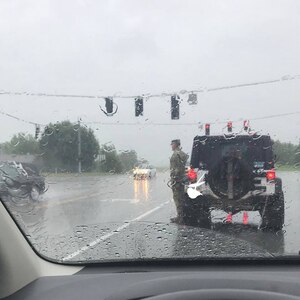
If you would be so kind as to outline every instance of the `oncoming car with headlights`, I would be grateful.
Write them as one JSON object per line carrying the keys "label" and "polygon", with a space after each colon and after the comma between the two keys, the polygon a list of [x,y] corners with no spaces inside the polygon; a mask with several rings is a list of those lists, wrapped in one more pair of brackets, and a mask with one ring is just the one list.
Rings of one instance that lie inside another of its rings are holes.
{"label": "oncoming car with headlights", "polygon": [[152,166],[148,164],[142,164],[138,166],[133,170],[133,175],[134,179],[150,179],[156,177],[156,169]]}

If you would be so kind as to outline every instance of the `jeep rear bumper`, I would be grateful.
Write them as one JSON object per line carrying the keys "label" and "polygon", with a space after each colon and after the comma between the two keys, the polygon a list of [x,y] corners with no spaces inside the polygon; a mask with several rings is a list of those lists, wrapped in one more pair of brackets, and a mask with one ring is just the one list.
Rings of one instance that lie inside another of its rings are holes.
{"label": "jeep rear bumper", "polygon": [[209,186],[204,186],[201,190],[201,195],[195,199],[190,199],[186,193],[185,201],[189,201],[194,203],[200,201],[204,201],[213,209],[220,209],[226,211],[230,211],[235,213],[241,211],[245,211],[258,210],[265,205],[266,201],[271,197],[275,195],[276,191],[275,186],[275,182],[262,182],[264,183],[260,186],[265,188],[259,188],[256,186],[254,191],[249,191],[246,195],[239,199],[231,200],[225,197],[221,198],[217,196],[210,190]]}
{"label": "jeep rear bumper", "polygon": [[[213,209],[220,209],[226,211],[230,211],[235,213],[241,211],[247,211],[258,210],[263,207],[268,200],[271,195],[269,196],[265,196],[259,195],[261,196],[254,196],[243,199],[236,200],[232,201],[213,198],[214,197],[205,196],[201,196],[194,200],[202,201],[205,199],[206,203]],[[191,200],[192,199],[187,199],[187,201]]]}

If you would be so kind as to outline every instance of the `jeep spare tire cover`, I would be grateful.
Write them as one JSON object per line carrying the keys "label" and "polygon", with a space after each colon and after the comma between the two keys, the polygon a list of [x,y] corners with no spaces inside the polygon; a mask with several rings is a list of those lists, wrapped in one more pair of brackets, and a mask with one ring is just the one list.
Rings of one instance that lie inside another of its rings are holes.
{"label": "jeep spare tire cover", "polygon": [[214,194],[221,198],[231,200],[236,200],[241,198],[247,194],[252,187],[253,177],[252,171],[248,163],[242,160],[235,157],[223,157],[220,161],[216,162],[208,172],[208,182],[210,187]]}

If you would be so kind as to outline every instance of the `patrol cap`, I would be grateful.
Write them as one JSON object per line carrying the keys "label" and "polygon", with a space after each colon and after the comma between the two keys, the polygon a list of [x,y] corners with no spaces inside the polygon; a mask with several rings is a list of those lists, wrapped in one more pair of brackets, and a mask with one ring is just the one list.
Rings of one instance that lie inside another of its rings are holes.
{"label": "patrol cap", "polygon": [[173,143],[177,145],[178,146],[180,146],[181,142],[180,144],[180,139],[175,139],[171,141],[171,144],[173,144]]}

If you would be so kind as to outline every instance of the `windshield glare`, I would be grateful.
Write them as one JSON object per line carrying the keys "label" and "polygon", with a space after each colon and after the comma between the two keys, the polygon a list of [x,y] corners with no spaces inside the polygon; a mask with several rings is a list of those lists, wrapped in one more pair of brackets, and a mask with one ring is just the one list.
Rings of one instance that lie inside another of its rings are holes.
{"label": "windshield glare", "polygon": [[0,85],[0,196],[2,204],[9,210],[29,242],[42,257],[61,263],[82,263],[166,259],[264,258],[298,256],[300,247],[299,199],[300,195],[300,147],[299,140],[300,118],[300,59],[300,3],[296,1],[253,0],[249,1],[138,1],[32,1],[25,5],[20,1],[0,1],[1,58]]}

